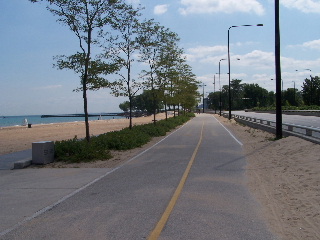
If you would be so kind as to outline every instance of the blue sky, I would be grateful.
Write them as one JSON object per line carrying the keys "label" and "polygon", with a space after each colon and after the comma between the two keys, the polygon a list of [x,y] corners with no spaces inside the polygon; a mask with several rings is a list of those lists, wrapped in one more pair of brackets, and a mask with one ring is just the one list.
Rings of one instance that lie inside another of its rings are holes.
{"label": "blue sky", "polygon": [[[206,84],[205,93],[214,91],[214,74],[216,77],[216,85],[215,90],[218,90],[218,64],[220,59],[227,58],[227,31],[230,26],[249,24],[254,25],[262,23],[263,27],[246,27],[232,28],[230,32],[231,78],[241,79],[245,83],[256,83],[269,90],[275,90],[275,82],[270,80],[275,78],[274,61],[274,0],[130,0],[132,4],[140,4],[145,7],[142,15],[146,18],[153,18],[179,35],[181,39],[180,46],[184,49],[187,59],[198,79]],[[1,35],[0,54],[1,62],[0,115],[83,113],[83,103],[81,94],[71,91],[80,85],[79,77],[71,71],[53,69],[53,56],[64,54],[72,54],[79,50],[77,40],[73,34],[65,27],[56,22],[56,18],[45,8],[45,4],[33,4],[26,0],[0,0],[0,25]],[[280,5],[282,73],[283,85],[285,89],[295,86],[300,90],[304,79],[310,75],[320,75],[320,28],[319,24],[320,10],[320,0],[281,0]],[[108,89],[89,93],[89,112],[115,112],[120,111],[117,105],[127,99],[113,97]],[[221,85],[226,85],[228,81],[227,71],[227,61],[221,61]],[[137,64],[134,68],[142,67]]]}

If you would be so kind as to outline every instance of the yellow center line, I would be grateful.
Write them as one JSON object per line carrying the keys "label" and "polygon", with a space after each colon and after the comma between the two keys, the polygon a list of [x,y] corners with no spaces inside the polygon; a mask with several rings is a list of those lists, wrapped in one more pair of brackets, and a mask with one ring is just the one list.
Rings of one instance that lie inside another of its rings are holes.
{"label": "yellow center line", "polygon": [[188,176],[190,171],[193,164],[199,148],[201,144],[203,138],[203,134],[204,122],[203,122],[201,130],[200,138],[198,143],[189,162],[185,171],[180,181],[178,186],[175,191],[167,207],[162,216],[158,222],[156,226],[151,233],[148,238],[148,240],[157,240],[160,235],[165,225],[166,224],[171,213],[181,193]]}

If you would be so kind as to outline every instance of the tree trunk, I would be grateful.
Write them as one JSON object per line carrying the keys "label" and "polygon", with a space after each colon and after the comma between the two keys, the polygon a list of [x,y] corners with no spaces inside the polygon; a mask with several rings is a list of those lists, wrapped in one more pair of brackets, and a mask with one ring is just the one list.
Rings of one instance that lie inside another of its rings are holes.
{"label": "tree trunk", "polygon": [[165,119],[168,120],[168,115],[167,108],[167,104],[165,102]]}
{"label": "tree trunk", "polygon": [[[86,139],[89,143],[90,139],[89,124],[88,116],[88,112],[87,97],[86,88],[86,84],[83,84],[83,90],[84,88],[83,93],[84,107],[85,121],[86,135]],[[85,82],[84,80],[83,82]]]}
{"label": "tree trunk", "polygon": [[156,104],[154,99],[154,119],[153,120],[155,126],[156,124]]}
{"label": "tree trunk", "polygon": [[89,122],[88,117],[88,113],[87,94],[87,87],[88,71],[90,59],[91,49],[91,36],[92,30],[90,27],[88,30],[88,45],[86,57],[85,62],[85,69],[83,79],[83,90],[84,108],[85,119],[86,135],[86,139],[89,143],[90,139]]}
{"label": "tree trunk", "polygon": [[[128,70],[127,75],[127,86],[129,98],[129,129],[132,129],[132,95],[130,87],[131,75],[131,64],[130,59],[128,54],[127,57]],[[128,48],[128,53],[129,51],[129,46]]]}
{"label": "tree trunk", "polygon": [[129,129],[132,129],[132,96],[129,96]]}

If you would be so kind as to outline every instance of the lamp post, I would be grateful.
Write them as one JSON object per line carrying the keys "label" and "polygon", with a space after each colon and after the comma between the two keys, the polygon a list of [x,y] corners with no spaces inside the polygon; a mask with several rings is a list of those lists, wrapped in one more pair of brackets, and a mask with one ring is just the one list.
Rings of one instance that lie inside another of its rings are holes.
{"label": "lamp post", "polygon": [[230,30],[231,28],[240,27],[245,26],[243,27],[256,26],[263,26],[263,24],[258,24],[256,25],[245,25],[233,26],[229,27],[228,32],[228,61],[229,83],[228,91],[229,97],[229,121],[231,118],[231,104],[232,106],[231,99],[231,87],[230,83],[231,79],[230,74],[231,76],[230,65],[230,43],[229,45],[230,41]]}
{"label": "lamp post", "polygon": [[220,62],[223,60],[227,60],[225,59],[220,59],[219,64],[219,86],[220,90],[219,99],[219,111],[220,111],[219,115],[221,116],[222,104],[222,99],[221,90],[222,92],[220,81]]}
{"label": "lamp post", "polygon": [[281,103],[282,99],[281,82],[281,69],[280,48],[280,44],[281,46],[280,37],[280,22],[279,17],[280,13],[279,0],[275,0],[275,63],[276,83],[276,138],[281,140],[282,136],[282,108]]}
{"label": "lamp post", "polygon": [[[214,87],[213,96],[215,100],[215,87],[216,83],[215,78],[215,73],[214,75],[214,81],[213,85],[214,83]],[[216,104],[214,104],[214,105],[215,115],[216,113]],[[215,101],[214,101],[215,103],[217,102]]]}

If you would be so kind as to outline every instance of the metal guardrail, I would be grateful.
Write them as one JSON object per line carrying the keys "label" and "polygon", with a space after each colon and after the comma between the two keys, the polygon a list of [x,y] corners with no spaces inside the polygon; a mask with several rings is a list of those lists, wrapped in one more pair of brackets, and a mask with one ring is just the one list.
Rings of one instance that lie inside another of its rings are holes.
{"label": "metal guardrail", "polygon": [[[303,138],[305,139],[319,144],[320,142],[320,128],[316,128],[299,125],[292,124],[286,123],[282,123],[282,128],[286,135],[292,135]],[[263,126],[263,130],[265,130],[274,133],[275,131],[276,126],[276,122],[271,120],[261,119],[254,117],[245,116],[234,114],[232,114],[231,117],[243,123],[251,123],[246,125],[248,125],[254,126],[253,125],[259,126]],[[225,117],[229,117],[227,113],[223,113],[224,118]]]}

